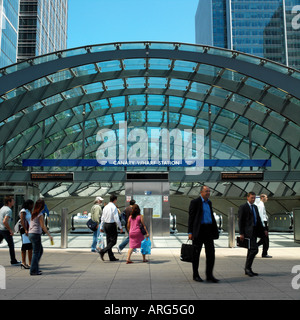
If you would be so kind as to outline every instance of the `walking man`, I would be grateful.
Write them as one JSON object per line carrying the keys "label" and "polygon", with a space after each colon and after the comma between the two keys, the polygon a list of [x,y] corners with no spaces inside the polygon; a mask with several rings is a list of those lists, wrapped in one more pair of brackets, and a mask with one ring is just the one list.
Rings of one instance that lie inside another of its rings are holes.
{"label": "walking man", "polygon": [[99,236],[100,232],[100,228],[99,228],[102,212],[101,203],[102,205],[103,198],[101,197],[96,197],[94,204],[91,209],[91,219],[98,224],[97,226],[97,230],[93,232],[93,240],[91,248],[91,252],[97,252],[96,250],[97,240]]}
{"label": "walking man", "polygon": [[239,230],[241,241],[245,239],[249,239],[250,243],[250,248],[248,249],[245,267],[245,274],[251,277],[259,275],[257,273],[253,272],[252,267],[253,262],[255,257],[258,252],[257,237],[262,237],[264,233],[267,237],[268,233],[263,225],[256,205],[254,205],[256,194],[253,192],[249,192],[247,196],[247,202],[239,207],[238,215],[239,221]]}
{"label": "walking man", "polygon": [[16,260],[15,253],[13,237],[14,233],[10,226],[10,222],[12,219],[12,209],[11,209],[14,205],[14,198],[10,196],[4,198],[4,205],[0,210],[0,244],[4,238],[5,239],[9,247],[10,258],[11,260],[11,265],[20,265],[21,263],[22,262]]}
{"label": "walking man", "polygon": [[212,204],[209,199],[210,195],[210,188],[207,186],[202,186],[200,192],[200,197],[191,201],[189,208],[188,233],[189,240],[193,240],[194,250],[193,261],[192,265],[193,271],[193,281],[203,282],[199,274],[199,263],[200,255],[203,243],[205,247],[206,259],[206,277],[208,281],[216,283],[220,281],[213,276],[213,269],[215,261],[215,256],[214,239],[219,239],[219,233],[215,219],[213,215]]}
{"label": "walking man", "polygon": [[118,237],[117,228],[117,224],[120,229],[120,232],[123,232],[122,226],[119,218],[118,211],[116,204],[117,200],[117,196],[111,194],[109,203],[104,207],[100,227],[100,232],[104,232],[105,230],[107,242],[107,246],[99,252],[101,258],[104,262],[104,255],[107,251],[110,261],[117,261],[120,260],[115,257],[112,251],[113,246],[117,243],[117,235]]}
{"label": "walking man", "polygon": [[[268,230],[268,218],[265,207],[265,203],[269,200],[268,199],[267,195],[263,194],[261,194],[259,203],[257,205],[260,217],[267,232]],[[269,236],[264,234],[263,235],[259,241],[258,244],[258,246],[263,245],[262,257],[265,258],[272,258],[272,256],[268,255],[269,243]]]}

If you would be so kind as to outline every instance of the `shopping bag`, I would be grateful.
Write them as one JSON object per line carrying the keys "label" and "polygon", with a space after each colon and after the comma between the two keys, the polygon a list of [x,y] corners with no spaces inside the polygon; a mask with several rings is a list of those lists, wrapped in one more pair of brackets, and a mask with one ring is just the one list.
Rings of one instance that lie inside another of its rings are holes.
{"label": "shopping bag", "polygon": [[105,247],[104,242],[104,237],[102,231],[99,235],[99,237],[97,239],[96,250],[99,252]]}
{"label": "shopping bag", "polygon": [[150,255],[151,253],[151,242],[149,238],[150,237],[145,238],[141,243],[141,254],[146,255]]}
{"label": "shopping bag", "polygon": [[184,262],[193,262],[193,260],[194,246],[191,244],[185,243],[187,244],[182,244],[181,249],[181,251],[180,260]]}

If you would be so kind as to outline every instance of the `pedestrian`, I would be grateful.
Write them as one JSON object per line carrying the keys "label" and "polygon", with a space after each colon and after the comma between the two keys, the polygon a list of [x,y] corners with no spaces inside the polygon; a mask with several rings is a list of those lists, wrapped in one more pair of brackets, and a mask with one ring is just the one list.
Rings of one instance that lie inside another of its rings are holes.
{"label": "pedestrian", "polygon": [[262,237],[264,233],[267,237],[268,233],[262,223],[258,210],[257,206],[254,204],[256,196],[255,192],[249,192],[247,195],[247,202],[239,207],[238,213],[239,223],[239,230],[241,242],[245,240],[243,239],[248,239],[250,247],[248,249],[246,261],[245,266],[245,274],[251,277],[259,275],[257,273],[253,272],[252,267],[253,262],[255,257],[258,252],[257,237]]}
{"label": "pedestrian", "polygon": [[207,281],[215,283],[220,281],[213,276],[213,271],[215,260],[215,255],[214,240],[219,238],[219,234],[215,218],[214,217],[212,207],[212,203],[209,199],[210,195],[210,187],[203,185],[200,190],[200,197],[191,201],[189,208],[188,233],[189,240],[193,240],[194,249],[192,266],[193,270],[193,280],[199,282],[203,281],[199,274],[199,265],[200,255],[203,243],[205,247],[206,259],[206,277]]}
{"label": "pedestrian", "polygon": [[[260,200],[257,205],[260,217],[262,222],[264,226],[266,231],[270,231],[268,229],[268,218],[265,207],[265,204],[268,200],[268,198],[266,194],[261,194],[260,196]],[[272,256],[268,255],[269,243],[269,235],[265,236],[267,235],[263,234],[259,242],[258,243],[258,247],[263,244],[262,258],[272,258]]]}
{"label": "pedestrian", "polygon": [[91,252],[97,252],[96,248],[97,242],[100,232],[100,224],[102,212],[102,207],[101,209],[102,201],[105,200],[101,197],[96,197],[94,204],[91,209],[91,219],[95,222],[97,223],[97,231],[96,229],[93,233],[93,240],[91,248]]}
{"label": "pedestrian", "polygon": [[117,235],[118,237],[117,224],[120,229],[120,232],[123,232],[122,226],[119,217],[118,211],[116,205],[117,199],[117,195],[110,195],[110,202],[104,207],[100,227],[100,232],[105,232],[106,234],[107,243],[106,247],[102,249],[99,253],[101,258],[104,262],[104,257],[105,253],[109,253],[108,254],[110,261],[118,261],[117,257],[116,259],[112,251],[113,246],[117,243]]}
{"label": "pedestrian", "polygon": [[[127,228],[129,231],[129,249],[127,255],[127,259],[126,264],[130,264],[134,262],[130,259],[132,253],[134,249],[141,248],[141,243],[144,239],[146,237],[150,237],[144,222],[144,218],[140,213],[140,209],[138,205],[134,204],[132,207],[132,211],[128,220]],[[145,236],[143,234],[141,230],[141,225],[143,226],[146,232]],[[146,255],[142,254],[143,258],[143,262],[148,262],[147,258],[146,260]]]}
{"label": "pedestrian", "polygon": [[[30,268],[32,257],[32,245],[29,239],[28,234],[30,223],[31,217],[31,213],[34,205],[34,201],[29,199],[24,202],[24,203],[19,215],[20,215],[21,224],[22,228],[20,230],[22,242],[21,252],[22,258],[21,268],[27,269],[31,269]],[[29,264],[26,264],[26,252],[28,252],[28,258]]]}
{"label": "pedestrian", "polygon": [[0,244],[4,238],[5,239],[7,243],[9,248],[10,258],[10,262],[12,266],[20,265],[21,263],[22,262],[16,260],[15,253],[13,237],[14,233],[10,226],[10,222],[12,221],[12,208],[14,205],[14,198],[11,196],[6,196],[4,199],[4,205],[0,210]]}
{"label": "pedestrian", "polygon": [[129,206],[125,208],[124,212],[125,214],[125,230],[126,230],[128,235],[122,242],[119,246],[117,246],[118,253],[121,254],[121,252],[126,246],[129,242],[129,232],[127,228],[127,225],[130,214],[131,214],[133,205],[137,202],[136,201],[132,199],[129,203]]}
{"label": "pedestrian", "polygon": [[45,204],[44,199],[40,199],[36,201],[31,217],[29,229],[28,236],[32,244],[33,254],[30,269],[30,275],[41,275],[42,271],[39,268],[39,262],[42,256],[43,252],[43,248],[41,240],[41,235],[43,230],[48,235],[51,241],[53,241],[53,239],[46,227],[44,223],[44,216],[42,212],[44,208]]}

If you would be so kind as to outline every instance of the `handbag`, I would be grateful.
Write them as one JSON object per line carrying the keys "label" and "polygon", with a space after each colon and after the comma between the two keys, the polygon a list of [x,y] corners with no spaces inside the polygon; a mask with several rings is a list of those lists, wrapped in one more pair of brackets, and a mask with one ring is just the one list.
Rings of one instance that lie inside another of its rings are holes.
{"label": "handbag", "polygon": [[148,234],[147,233],[142,223],[140,223],[140,229],[142,234],[144,235]]}
{"label": "handbag", "polygon": [[94,221],[91,219],[89,219],[86,224],[87,226],[90,230],[95,231],[97,230],[98,223]]}
{"label": "handbag", "polygon": [[[194,245],[186,243],[187,244],[182,244],[181,249],[181,251],[180,260],[184,262],[193,262],[194,246]],[[187,243],[189,241],[188,239]]]}

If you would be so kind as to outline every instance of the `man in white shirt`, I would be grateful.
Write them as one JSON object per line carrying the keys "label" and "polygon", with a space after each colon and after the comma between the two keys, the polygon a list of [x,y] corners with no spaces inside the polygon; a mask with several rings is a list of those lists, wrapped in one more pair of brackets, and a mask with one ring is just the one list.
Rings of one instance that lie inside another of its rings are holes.
{"label": "man in white shirt", "polygon": [[101,258],[104,262],[104,255],[107,251],[110,261],[116,261],[120,260],[115,257],[112,251],[113,246],[117,243],[117,235],[118,237],[117,228],[117,224],[120,229],[121,234],[123,231],[122,226],[120,221],[118,211],[116,205],[117,200],[117,196],[111,194],[109,203],[104,207],[102,217],[101,216],[100,232],[106,232],[107,246],[99,252]]}
{"label": "man in white shirt", "polygon": [[4,198],[4,205],[0,210],[0,244],[4,238],[5,239],[9,247],[10,258],[11,260],[11,265],[20,265],[21,262],[16,260],[15,253],[13,237],[14,233],[10,226],[10,222],[12,219],[12,209],[11,209],[14,205],[14,198],[10,196]]}
{"label": "man in white shirt", "polygon": [[[260,200],[257,205],[260,217],[262,222],[263,222],[264,226],[268,232],[268,218],[265,207],[265,203],[269,200],[268,199],[267,195],[263,194],[260,195]],[[262,256],[264,258],[272,258],[272,256],[268,255],[269,243],[269,236],[264,235],[257,244],[258,246],[263,245],[263,249]]]}

